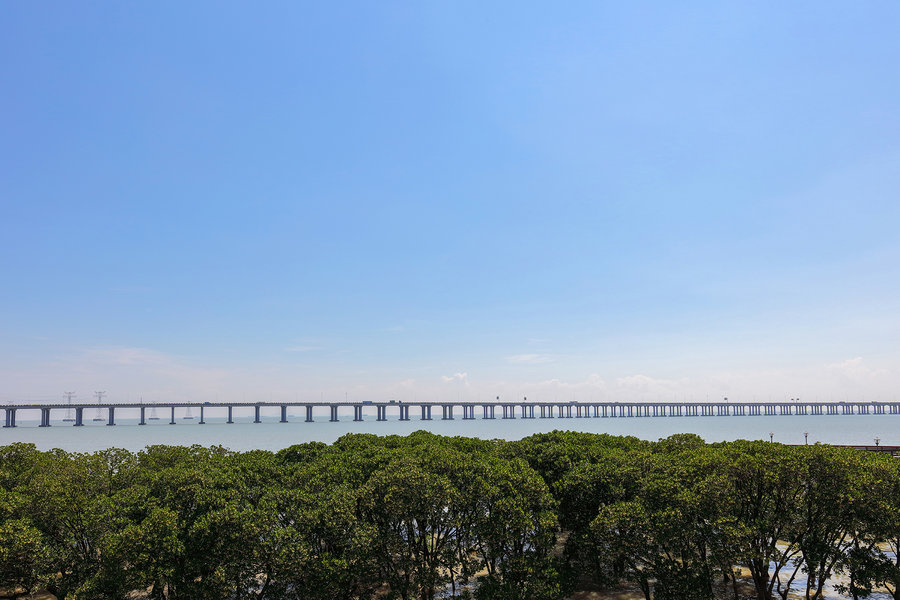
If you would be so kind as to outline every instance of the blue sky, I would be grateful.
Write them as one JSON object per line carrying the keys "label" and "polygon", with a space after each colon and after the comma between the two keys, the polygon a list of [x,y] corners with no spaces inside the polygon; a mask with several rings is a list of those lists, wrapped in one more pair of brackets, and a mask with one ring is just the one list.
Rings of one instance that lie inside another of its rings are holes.
{"label": "blue sky", "polygon": [[115,399],[344,398],[545,397],[592,399],[743,397],[896,398],[900,377],[900,240],[900,41],[900,6],[893,2],[600,3],[205,3],[19,2],[0,6],[0,254],[0,401],[56,397],[73,388],[84,398],[103,388]]}

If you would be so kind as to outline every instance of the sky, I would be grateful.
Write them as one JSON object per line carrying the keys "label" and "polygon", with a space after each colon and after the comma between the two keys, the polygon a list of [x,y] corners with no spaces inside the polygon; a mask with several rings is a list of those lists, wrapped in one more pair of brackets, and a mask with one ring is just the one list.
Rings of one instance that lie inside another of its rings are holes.
{"label": "sky", "polygon": [[475,400],[496,397],[538,400],[668,400],[740,399],[897,400],[900,390],[900,177],[900,4],[893,2],[374,2],[47,2],[3,2],[0,16],[0,402],[61,400],[67,390],[84,400],[103,390],[109,400]]}

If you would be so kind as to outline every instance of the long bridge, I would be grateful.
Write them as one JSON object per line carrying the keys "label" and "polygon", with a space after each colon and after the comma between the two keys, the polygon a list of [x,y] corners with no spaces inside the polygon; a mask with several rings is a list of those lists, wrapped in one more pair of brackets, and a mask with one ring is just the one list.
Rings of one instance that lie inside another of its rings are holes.
{"label": "long bridge", "polygon": [[[305,408],[305,422],[314,422],[314,408],[328,409],[331,422],[338,422],[341,408],[347,417],[351,408],[353,421],[363,421],[365,408],[375,408],[377,421],[387,421],[389,415],[403,421],[415,420],[429,421],[435,418],[454,420],[458,416],[463,420],[483,419],[626,418],[820,415],[900,415],[900,402],[812,402],[806,401],[752,402],[557,402],[501,401],[498,397],[497,401],[437,402],[414,401],[310,402],[172,402],[149,403],[117,402],[93,403],[25,403],[0,406],[5,412],[5,427],[16,427],[17,413],[39,414],[41,427],[51,427],[51,416],[63,413],[67,417],[59,421],[74,422],[74,426],[84,426],[84,410],[97,410],[98,419],[115,426],[116,409],[139,409],[140,425],[147,425],[147,410],[168,409],[171,424],[176,424],[176,409],[199,410],[199,424],[205,424],[209,409],[226,409],[217,413],[228,423],[234,423],[235,412],[254,416],[254,423],[261,423],[261,409],[275,407],[280,409],[280,422],[288,423],[288,408]],[[104,410],[107,417],[98,418]]]}

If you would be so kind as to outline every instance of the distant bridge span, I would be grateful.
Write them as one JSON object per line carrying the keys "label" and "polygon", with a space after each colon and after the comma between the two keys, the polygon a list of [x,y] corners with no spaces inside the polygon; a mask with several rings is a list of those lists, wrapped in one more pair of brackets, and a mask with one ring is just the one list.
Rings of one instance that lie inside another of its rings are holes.
{"label": "distant bridge span", "polygon": [[274,407],[280,408],[280,422],[288,423],[288,408],[304,407],[306,422],[313,422],[313,408],[328,408],[331,422],[339,421],[339,411],[348,412],[352,408],[353,421],[363,421],[365,408],[375,408],[377,421],[387,421],[389,413],[403,421],[416,420],[429,421],[438,417],[442,420],[454,420],[458,416],[463,420],[484,419],[623,418],[752,416],[900,414],[900,402],[812,402],[806,401],[772,402],[510,402],[508,401],[438,402],[365,401],[361,402],[177,402],[143,403],[124,402],[88,403],[25,403],[2,406],[5,411],[5,427],[16,427],[16,415],[21,411],[39,411],[42,428],[51,426],[51,416],[64,413],[71,418],[57,420],[74,422],[74,426],[84,426],[84,410],[106,411],[106,425],[114,426],[116,409],[139,409],[141,426],[147,423],[147,409],[169,409],[170,424],[176,424],[175,409],[199,410],[198,424],[205,424],[208,409],[227,409],[226,423],[233,423],[234,412],[249,410],[257,424],[261,421],[261,408]]}

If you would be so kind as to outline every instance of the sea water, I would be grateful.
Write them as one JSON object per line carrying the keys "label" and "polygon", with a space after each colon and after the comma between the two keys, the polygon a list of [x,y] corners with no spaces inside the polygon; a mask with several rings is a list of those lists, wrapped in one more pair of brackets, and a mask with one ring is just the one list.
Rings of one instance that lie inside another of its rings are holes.
{"label": "sea water", "polygon": [[316,408],[313,423],[304,422],[305,412],[288,413],[288,423],[281,423],[278,406],[262,408],[262,423],[253,423],[252,408],[234,409],[234,424],[226,424],[226,408],[205,408],[205,424],[199,424],[199,412],[195,407],[193,419],[185,419],[184,409],[176,409],[175,425],[170,424],[171,414],[168,408],[157,409],[159,420],[148,420],[145,426],[138,425],[138,409],[116,409],[116,426],[106,426],[107,409],[97,414],[85,408],[83,428],[62,420],[64,411],[54,411],[50,427],[39,428],[38,411],[17,411],[17,428],[0,428],[0,446],[20,441],[33,443],[40,449],[60,448],[67,451],[86,452],[115,447],[136,451],[150,445],[218,445],[240,451],[255,449],[278,450],[295,444],[313,441],[330,443],[349,432],[383,435],[406,435],[417,430],[427,430],[440,435],[514,440],[536,433],[563,430],[633,436],[652,441],[679,433],[693,433],[710,442],[744,439],[773,441],[788,444],[816,443],[858,445],[874,445],[877,437],[881,445],[900,445],[900,415],[817,415],[567,418],[504,419],[482,420],[479,413],[473,420],[464,420],[458,408],[454,420],[419,420],[416,409],[410,410],[410,421],[400,421],[397,415],[389,415],[387,421],[376,421],[375,407],[364,407],[364,421],[354,422],[350,408],[342,408],[339,422],[330,422],[327,407]]}

